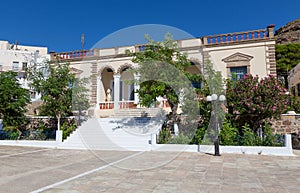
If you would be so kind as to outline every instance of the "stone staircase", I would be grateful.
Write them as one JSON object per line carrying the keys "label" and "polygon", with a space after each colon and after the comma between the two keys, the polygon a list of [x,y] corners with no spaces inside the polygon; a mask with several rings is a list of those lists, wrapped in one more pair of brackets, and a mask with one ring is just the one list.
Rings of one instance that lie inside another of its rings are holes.
{"label": "stone staircase", "polygon": [[114,110],[114,115],[111,117],[118,118],[137,117],[165,117],[165,111],[160,108],[134,108],[130,109],[118,109]]}
{"label": "stone staircase", "polygon": [[112,118],[91,118],[86,121],[65,140],[60,146],[60,148],[75,149],[85,149],[129,151],[144,151],[151,150],[151,143],[156,143],[156,135],[161,127],[165,119],[164,113],[159,109],[137,109],[131,110],[125,109],[120,109]]}

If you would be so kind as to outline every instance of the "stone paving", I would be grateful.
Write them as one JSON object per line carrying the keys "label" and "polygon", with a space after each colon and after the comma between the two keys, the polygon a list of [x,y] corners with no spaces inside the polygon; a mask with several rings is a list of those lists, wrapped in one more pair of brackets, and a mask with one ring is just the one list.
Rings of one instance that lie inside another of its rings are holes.
{"label": "stone paving", "polygon": [[89,193],[100,192],[176,192],[222,192],[226,193],[239,192],[268,192],[272,193],[276,192],[281,193],[288,192],[293,193],[300,192],[300,154],[297,150],[295,157],[287,157],[256,155],[246,155],[224,154],[219,157],[205,154],[195,153],[151,152],[136,152],[90,151],[47,149],[16,147],[6,147],[0,146],[0,192],[19,192],[17,193],[39,190],[46,193],[78,193],[85,192]]}

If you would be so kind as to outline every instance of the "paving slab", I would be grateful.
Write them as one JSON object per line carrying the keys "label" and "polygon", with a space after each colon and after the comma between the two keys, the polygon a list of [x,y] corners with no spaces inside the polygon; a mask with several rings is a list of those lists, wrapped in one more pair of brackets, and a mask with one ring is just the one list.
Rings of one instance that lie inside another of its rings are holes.
{"label": "paving slab", "polygon": [[[293,157],[235,154],[223,154],[219,157],[198,153],[177,153],[175,157],[173,152],[139,152],[105,151],[71,150],[33,148],[9,147],[0,147],[0,153],[5,151],[5,156],[0,158],[0,192],[20,193],[33,191],[50,193],[115,192],[194,192],[273,192],[300,192],[300,154]],[[25,154],[15,154],[20,152]]]}

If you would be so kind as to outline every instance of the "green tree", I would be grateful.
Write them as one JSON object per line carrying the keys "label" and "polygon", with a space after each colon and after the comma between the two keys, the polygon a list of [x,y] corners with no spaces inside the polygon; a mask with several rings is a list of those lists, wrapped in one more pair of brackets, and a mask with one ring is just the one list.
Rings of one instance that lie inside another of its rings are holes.
{"label": "green tree", "polygon": [[288,84],[287,80],[288,72],[297,65],[300,61],[300,44],[286,44],[282,45],[278,44],[275,46],[276,56],[276,66],[277,74],[280,76],[284,77],[286,86],[287,89],[287,84]]}
{"label": "green tree", "polygon": [[82,111],[83,111],[87,110],[90,106],[88,93],[89,89],[87,88],[87,84],[88,84],[90,79],[89,78],[85,78],[79,79],[81,78],[75,78],[73,83],[72,86],[72,107],[73,111],[78,112],[78,116],[79,126],[81,123],[81,119]]}
{"label": "green tree", "polygon": [[3,119],[3,123],[4,127],[10,128],[18,131],[19,135],[18,136],[18,140],[22,134],[22,125],[24,125],[26,121],[25,114],[23,114],[27,111],[26,107],[27,105],[30,101],[29,93],[27,89],[21,88],[16,77],[17,73],[10,71],[6,72],[4,72],[0,73],[0,118]]}
{"label": "green tree", "polygon": [[[60,129],[61,118],[66,116],[72,114],[72,84],[75,79],[75,75],[70,73],[69,63],[60,63],[58,60],[55,64],[46,63],[43,68],[39,68],[33,67],[29,70],[29,78],[32,82],[31,85],[37,92],[41,93],[42,97],[43,104],[39,107],[41,115],[53,116],[57,118],[57,126],[59,131]],[[45,69],[50,74],[46,78],[44,73]]]}
{"label": "green tree", "polygon": [[288,96],[285,94],[286,90],[283,85],[282,81],[277,80],[276,76],[269,76],[260,80],[258,76],[247,75],[242,79],[235,82],[228,80],[227,85],[227,94],[228,112],[231,114],[236,116],[236,120],[239,126],[244,126],[247,122],[254,131],[262,125],[269,120],[273,118],[278,118],[286,109],[288,102]]}
{"label": "green tree", "polygon": [[191,99],[193,95],[192,91],[187,88],[192,86],[190,81],[201,80],[200,75],[194,75],[188,72],[187,69],[191,64],[186,54],[181,53],[176,42],[172,38],[171,34],[167,34],[162,42],[156,42],[152,40],[147,36],[146,37],[148,42],[143,51],[139,52],[130,52],[129,50],[125,51],[128,55],[133,57],[132,61],[139,64],[136,73],[141,75],[142,77],[138,83],[141,87],[138,91],[141,105],[148,107],[155,103],[156,97],[165,97],[167,100],[171,108],[171,112],[168,118],[169,119],[168,130],[172,132],[174,124],[178,122],[179,118],[177,114],[177,110],[181,100],[186,101],[184,105],[188,105],[193,109],[189,109],[190,112],[197,112],[197,105],[192,105],[188,102],[187,98]]}

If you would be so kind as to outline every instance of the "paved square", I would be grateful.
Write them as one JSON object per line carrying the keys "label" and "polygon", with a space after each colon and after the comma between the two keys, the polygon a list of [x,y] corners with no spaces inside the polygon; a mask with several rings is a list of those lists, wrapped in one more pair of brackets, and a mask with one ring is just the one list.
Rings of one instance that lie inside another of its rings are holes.
{"label": "paved square", "polygon": [[101,192],[204,192],[276,192],[280,193],[285,192],[300,192],[300,155],[293,157],[266,156],[260,155],[244,155],[224,154],[220,157],[197,153],[153,152],[131,152],[71,150],[19,147],[0,146],[0,193],[44,192],[51,193],[62,192],[62,193]]}

